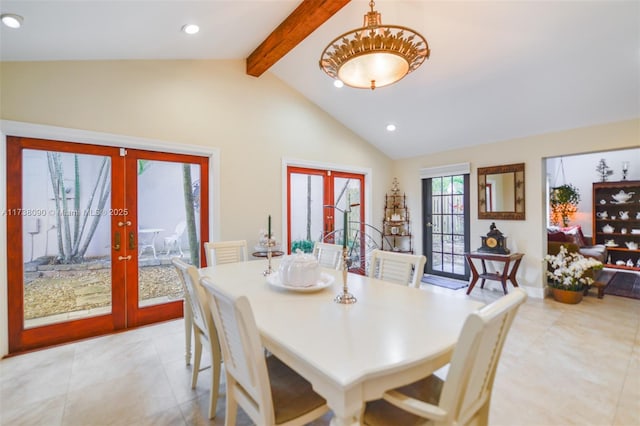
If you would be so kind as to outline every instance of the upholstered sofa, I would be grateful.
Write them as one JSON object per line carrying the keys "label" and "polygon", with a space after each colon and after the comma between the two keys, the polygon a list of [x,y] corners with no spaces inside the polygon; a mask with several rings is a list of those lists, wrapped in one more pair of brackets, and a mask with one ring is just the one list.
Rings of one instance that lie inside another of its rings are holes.
{"label": "upholstered sofa", "polygon": [[606,262],[607,248],[603,245],[592,245],[590,242],[583,234],[580,226],[575,226],[564,228],[553,227],[547,229],[547,237],[548,245],[547,254],[557,254],[561,245],[565,245],[569,252],[578,252],[584,256],[594,258],[604,263]]}

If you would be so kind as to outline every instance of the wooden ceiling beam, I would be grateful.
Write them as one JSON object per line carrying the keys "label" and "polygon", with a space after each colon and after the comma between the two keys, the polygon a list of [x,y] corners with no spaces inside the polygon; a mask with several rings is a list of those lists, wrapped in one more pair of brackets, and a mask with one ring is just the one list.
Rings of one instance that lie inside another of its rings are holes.
{"label": "wooden ceiling beam", "polygon": [[246,71],[248,75],[258,77],[262,74],[338,11],[351,0],[303,0],[300,4],[246,59]]}

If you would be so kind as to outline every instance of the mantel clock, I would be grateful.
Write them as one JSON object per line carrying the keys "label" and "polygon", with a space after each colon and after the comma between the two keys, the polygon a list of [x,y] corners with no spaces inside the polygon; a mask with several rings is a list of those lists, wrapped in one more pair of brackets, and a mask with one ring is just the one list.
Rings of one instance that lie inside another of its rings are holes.
{"label": "mantel clock", "polygon": [[507,248],[507,239],[502,232],[498,230],[494,222],[491,223],[490,230],[486,236],[481,236],[482,243],[481,247],[476,251],[482,252],[500,254],[508,254],[511,252]]}

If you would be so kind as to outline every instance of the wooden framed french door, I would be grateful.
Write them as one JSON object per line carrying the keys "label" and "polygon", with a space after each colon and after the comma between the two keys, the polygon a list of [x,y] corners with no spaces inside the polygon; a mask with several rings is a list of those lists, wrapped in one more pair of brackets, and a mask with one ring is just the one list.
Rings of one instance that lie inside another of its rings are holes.
{"label": "wooden framed french door", "polygon": [[363,174],[289,166],[287,170],[287,235],[289,243],[288,252],[294,252],[298,249],[309,253],[312,249],[314,242],[319,241],[341,244],[344,232],[343,214],[347,209],[349,221],[347,233],[351,242],[350,255],[354,263],[351,269],[356,271],[358,259],[364,259],[363,245],[359,243],[365,236],[364,214],[365,210],[364,188],[365,178]]}
{"label": "wooden framed french door", "polygon": [[7,140],[7,201],[9,352],[14,353],[155,322],[180,317],[183,311],[182,290],[170,257],[179,256],[198,266],[203,254],[200,235],[208,235],[208,158],[195,156],[9,136]]}

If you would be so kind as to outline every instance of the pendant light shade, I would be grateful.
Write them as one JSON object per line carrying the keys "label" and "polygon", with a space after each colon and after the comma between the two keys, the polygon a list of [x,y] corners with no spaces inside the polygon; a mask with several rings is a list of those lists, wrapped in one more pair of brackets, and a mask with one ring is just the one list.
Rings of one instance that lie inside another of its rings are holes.
{"label": "pendant light shade", "polygon": [[426,39],[421,35],[413,30],[406,27],[382,24],[380,13],[374,10],[375,2],[369,2],[370,10],[364,17],[364,26],[339,36],[327,45],[321,56],[320,67],[326,74],[335,79],[339,79],[346,85],[356,88],[369,88],[373,89],[389,85],[401,80],[404,76],[418,68],[429,56],[430,52]]}

